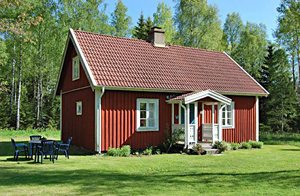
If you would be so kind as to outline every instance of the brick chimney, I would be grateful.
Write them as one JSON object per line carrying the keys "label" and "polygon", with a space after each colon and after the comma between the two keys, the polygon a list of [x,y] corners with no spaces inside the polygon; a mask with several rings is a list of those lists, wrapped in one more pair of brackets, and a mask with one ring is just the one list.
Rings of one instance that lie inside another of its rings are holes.
{"label": "brick chimney", "polygon": [[152,27],[149,33],[149,41],[154,45],[152,46],[159,47],[163,47],[167,46],[165,44],[165,34],[164,36],[165,31],[162,28],[154,26],[155,27]]}

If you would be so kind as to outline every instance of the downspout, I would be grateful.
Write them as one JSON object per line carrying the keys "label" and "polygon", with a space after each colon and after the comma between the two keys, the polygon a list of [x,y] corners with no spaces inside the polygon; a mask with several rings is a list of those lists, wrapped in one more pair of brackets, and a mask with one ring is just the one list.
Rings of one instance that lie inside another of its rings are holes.
{"label": "downspout", "polygon": [[95,88],[95,143],[96,143],[95,147],[95,151],[101,153],[101,118],[101,108],[102,96],[104,95],[105,91],[105,87],[101,87],[101,92],[99,88]]}

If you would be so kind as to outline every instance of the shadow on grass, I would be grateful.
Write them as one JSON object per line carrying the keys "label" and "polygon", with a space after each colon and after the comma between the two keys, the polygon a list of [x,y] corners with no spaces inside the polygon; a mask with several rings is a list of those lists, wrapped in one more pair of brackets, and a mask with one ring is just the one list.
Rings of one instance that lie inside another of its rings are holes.
{"label": "shadow on grass", "polygon": [[217,184],[223,187],[232,188],[246,188],[250,185],[264,184],[269,186],[273,186],[286,189],[298,187],[300,179],[299,174],[300,170],[287,170],[267,172],[241,173],[186,173],[182,174],[174,173],[173,174],[167,173],[142,174],[132,173],[128,174],[115,172],[111,172],[104,170],[88,170],[80,169],[68,171],[38,171],[30,170],[29,173],[20,171],[16,172],[12,169],[6,169],[4,170],[0,170],[0,186],[10,186],[27,185],[35,187],[41,185],[46,185],[50,187],[54,185],[68,186],[71,185],[78,188],[77,192],[83,193],[90,192],[100,192],[106,194],[112,194],[112,193],[125,195],[134,193],[138,195],[147,193],[149,194],[162,193],[159,191],[165,191],[174,186],[179,189],[188,186],[199,187],[213,187]]}
{"label": "shadow on grass", "polygon": [[[0,142],[0,156],[12,156],[12,158],[14,153],[13,148],[11,142],[7,141],[3,142]],[[92,152],[79,147],[72,145],[71,144],[70,152],[70,156],[78,155],[82,156],[83,155],[90,155],[95,154]],[[24,143],[28,145],[29,147],[28,141],[20,141],[16,143]],[[25,155],[22,152],[19,159]]]}
{"label": "shadow on grass", "polygon": [[300,148],[296,149],[280,149],[283,151],[299,151],[300,153]]}

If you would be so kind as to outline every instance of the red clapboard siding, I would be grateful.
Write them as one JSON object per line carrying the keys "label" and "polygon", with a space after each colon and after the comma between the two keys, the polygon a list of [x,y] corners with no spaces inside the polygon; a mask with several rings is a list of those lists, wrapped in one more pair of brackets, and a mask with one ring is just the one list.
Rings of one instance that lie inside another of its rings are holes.
{"label": "red clapboard siding", "polygon": [[[72,144],[83,147],[90,150],[95,150],[95,112],[94,93],[90,87],[89,82],[80,63],[80,77],[78,80],[72,81],[72,58],[76,56],[76,52],[71,41],[67,49],[65,63],[63,68],[61,77],[62,79],[59,85],[58,89],[62,91],[63,96],[62,97],[62,138],[65,142],[68,137],[72,136],[73,138]],[[76,113],[76,101],[82,101],[82,115],[77,117]],[[79,89],[83,87],[87,87],[83,89]],[[72,92],[69,91],[72,90]]]}
{"label": "red clapboard siding", "polygon": [[255,97],[245,97],[239,96],[241,97],[231,97],[235,103],[235,128],[233,129],[223,129],[223,140],[227,141],[228,142],[241,142],[251,140],[255,140],[256,138],[256,107],[255,103],[256,101]]}
{"label": "red clapboard siding", "polygon": [[[101,143],[101,147],[102,151],[107,151],[109,147],[119,147],[123,145],[128,144],[134,149],[144,148],[148,146],[154,146],[159,145],[163,142],[165,135],[165,130],[171,130],[171,105],[166,103],[166,96],[169,94],[163,93],[135,92],[117,91],[105,91],[105,92],[102,98],[102,116],[101,123],[102,121],[101,133],[102,139]],[[136,102],[137,98],[150,98],[159,99],[159,131],[155,131],[139,132],[136,131]]]}
{"label": "red clapboard siding", "polygon": [[[64,94],[62,97],[62,138],[65,142],[69,136],[73,137],[72,144],[83,147],[90,150],[95,150],[95,120],[94,116],[95,112],[94,96],[94,92],[90,89],[85,89],[83,90],[77,91],[70,93]],[[82,101],[82,115],[78,116],[76,114],[76,101]]]}
{"label": "red clapboard siding", "polygon": [[[256,108],[255,101],[256,101],[255,97],[237,96],[229,96],[235,103],[235,128],[231,129],[223,129],[223,140],[229,142],[240,142],[252,140],[256,140]],[[198,117],[199,119],[198,138],[200,142],[202,139],[202,117],[201,113],[202,109],[201,102],[199,102],[199,115]],[[204,122],[207,123],[211,123],[211,116],[212,114],[210,105],[205,105],[205,109]],[[215,123],[219,122],[218,121],[218,117],[217,106],[215,106]]]}
{"label": "red clapboard siding", "polygon": [[[72,81],[72,58],[76,56],[77,56],[76,51],[71,41],[66,52],[66,57],[61,75],[61,79],[59,83],[58,89],[63,90],[64,92],[72,90],[79,88],[90,86],[89,82],[84,71],[82,66],[80,62],[80,77],[78,80]],[[57,93],[59,94],[59,90]]]}

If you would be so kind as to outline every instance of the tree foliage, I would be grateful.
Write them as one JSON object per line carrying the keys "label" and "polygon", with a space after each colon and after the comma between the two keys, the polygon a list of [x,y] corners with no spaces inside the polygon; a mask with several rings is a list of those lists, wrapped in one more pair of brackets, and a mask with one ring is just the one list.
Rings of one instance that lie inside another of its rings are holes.
{"label": "tree foliage", "polygon": [[262,99],[261,105],[263,110],[261,112],[261,122],[268,126],[274,131],[292,131],[296,126],[299,117],[297,113],[297,108],[299,108],[299,102],[296,94],[294,90],[292,82],[292,78],[290,70],[290,66],[288,60],[286,52],[282,49],[277,49],[271,44],[268,49],[268,54],[266,57],[264,72],[265,79],[263,84],[265,88],[269,90],[270,94],[268,98]]}
{"label": "tree foliage", "polygon": [[226,22],[225,20],[224,27],[224,34],[223,36],[227,44],[226,50],[230,55],[232,51],[235,51],[240,42],[241,33],[243,32],[244,28],[242,20],[239,14],[234,12],[232,13],[227,15]]}
{"label": "tree foliage", "polygon": [[133,33],[133,37],[138,39],[147,40],[148,40],[149,34],[150,31],[153,26],[153,23],[150,17],[148,17],[145,21],[143,13],[141,13],[140,17],[139,17],[137,25],[134,28]]}
{"label": "tree foliage", "polygon": [[118,0],[118,2],[114,11],[112,14],[111,24],[112,28],[112,34],[116,36],[123,37],[128,37],[130,33],[129,26],[131,22],[131,19],[126,13],[128,9],[127,8],[122,2],[121,0]]}
{"label": "tree foliage", "polygon": [[234,59],[249,72],[252,76],[258,80],[260,80],[261,76],[261,70],[264,63],[264,61],[266,54],[267,43],[266,32],[266,28],[265,26],[261,24],[259,25],[251,23],[248,22],[245,27],[243,31],[241,32],[239,44],[237,45],[235,50],[233,50],[231,54]]}
{"label": "tree foliage", "polygon": [[154,25],[160,27],[165,30],[165,39],[166,43],[173,43],[175,34],[176,30],[175,32],[174,22],[172,16],[172,12],[171,8],[167,6],[164,2],[158,4],[156,12],[153,14],[154,22],[153,20]]}
{"label": "tree foliage", "polygon": [[281,4],[280,5],[277,9],[278,13],[279,13],[278,22],[278,27],[275,33],[275,35],[279,43],[289,52],[290,58],[292,62],[293,77],[294,83],[295,85],[296,79],[296,71],[295,69],[296,65],[296,61],[298,65],[298,80],[300,77],[300,1],[298,0],[282,0]]}
{"label": "tree foliage", "polygon": [[222,50],[222,32],[221,25],[220,21],[218,17],[218,12],[217,8],[209,5],[206,0],[177,0],[176,8],[175,21],[178,30],[176,38],[177,42],[176,43],[186,46],[208,49],[217,50]]}

